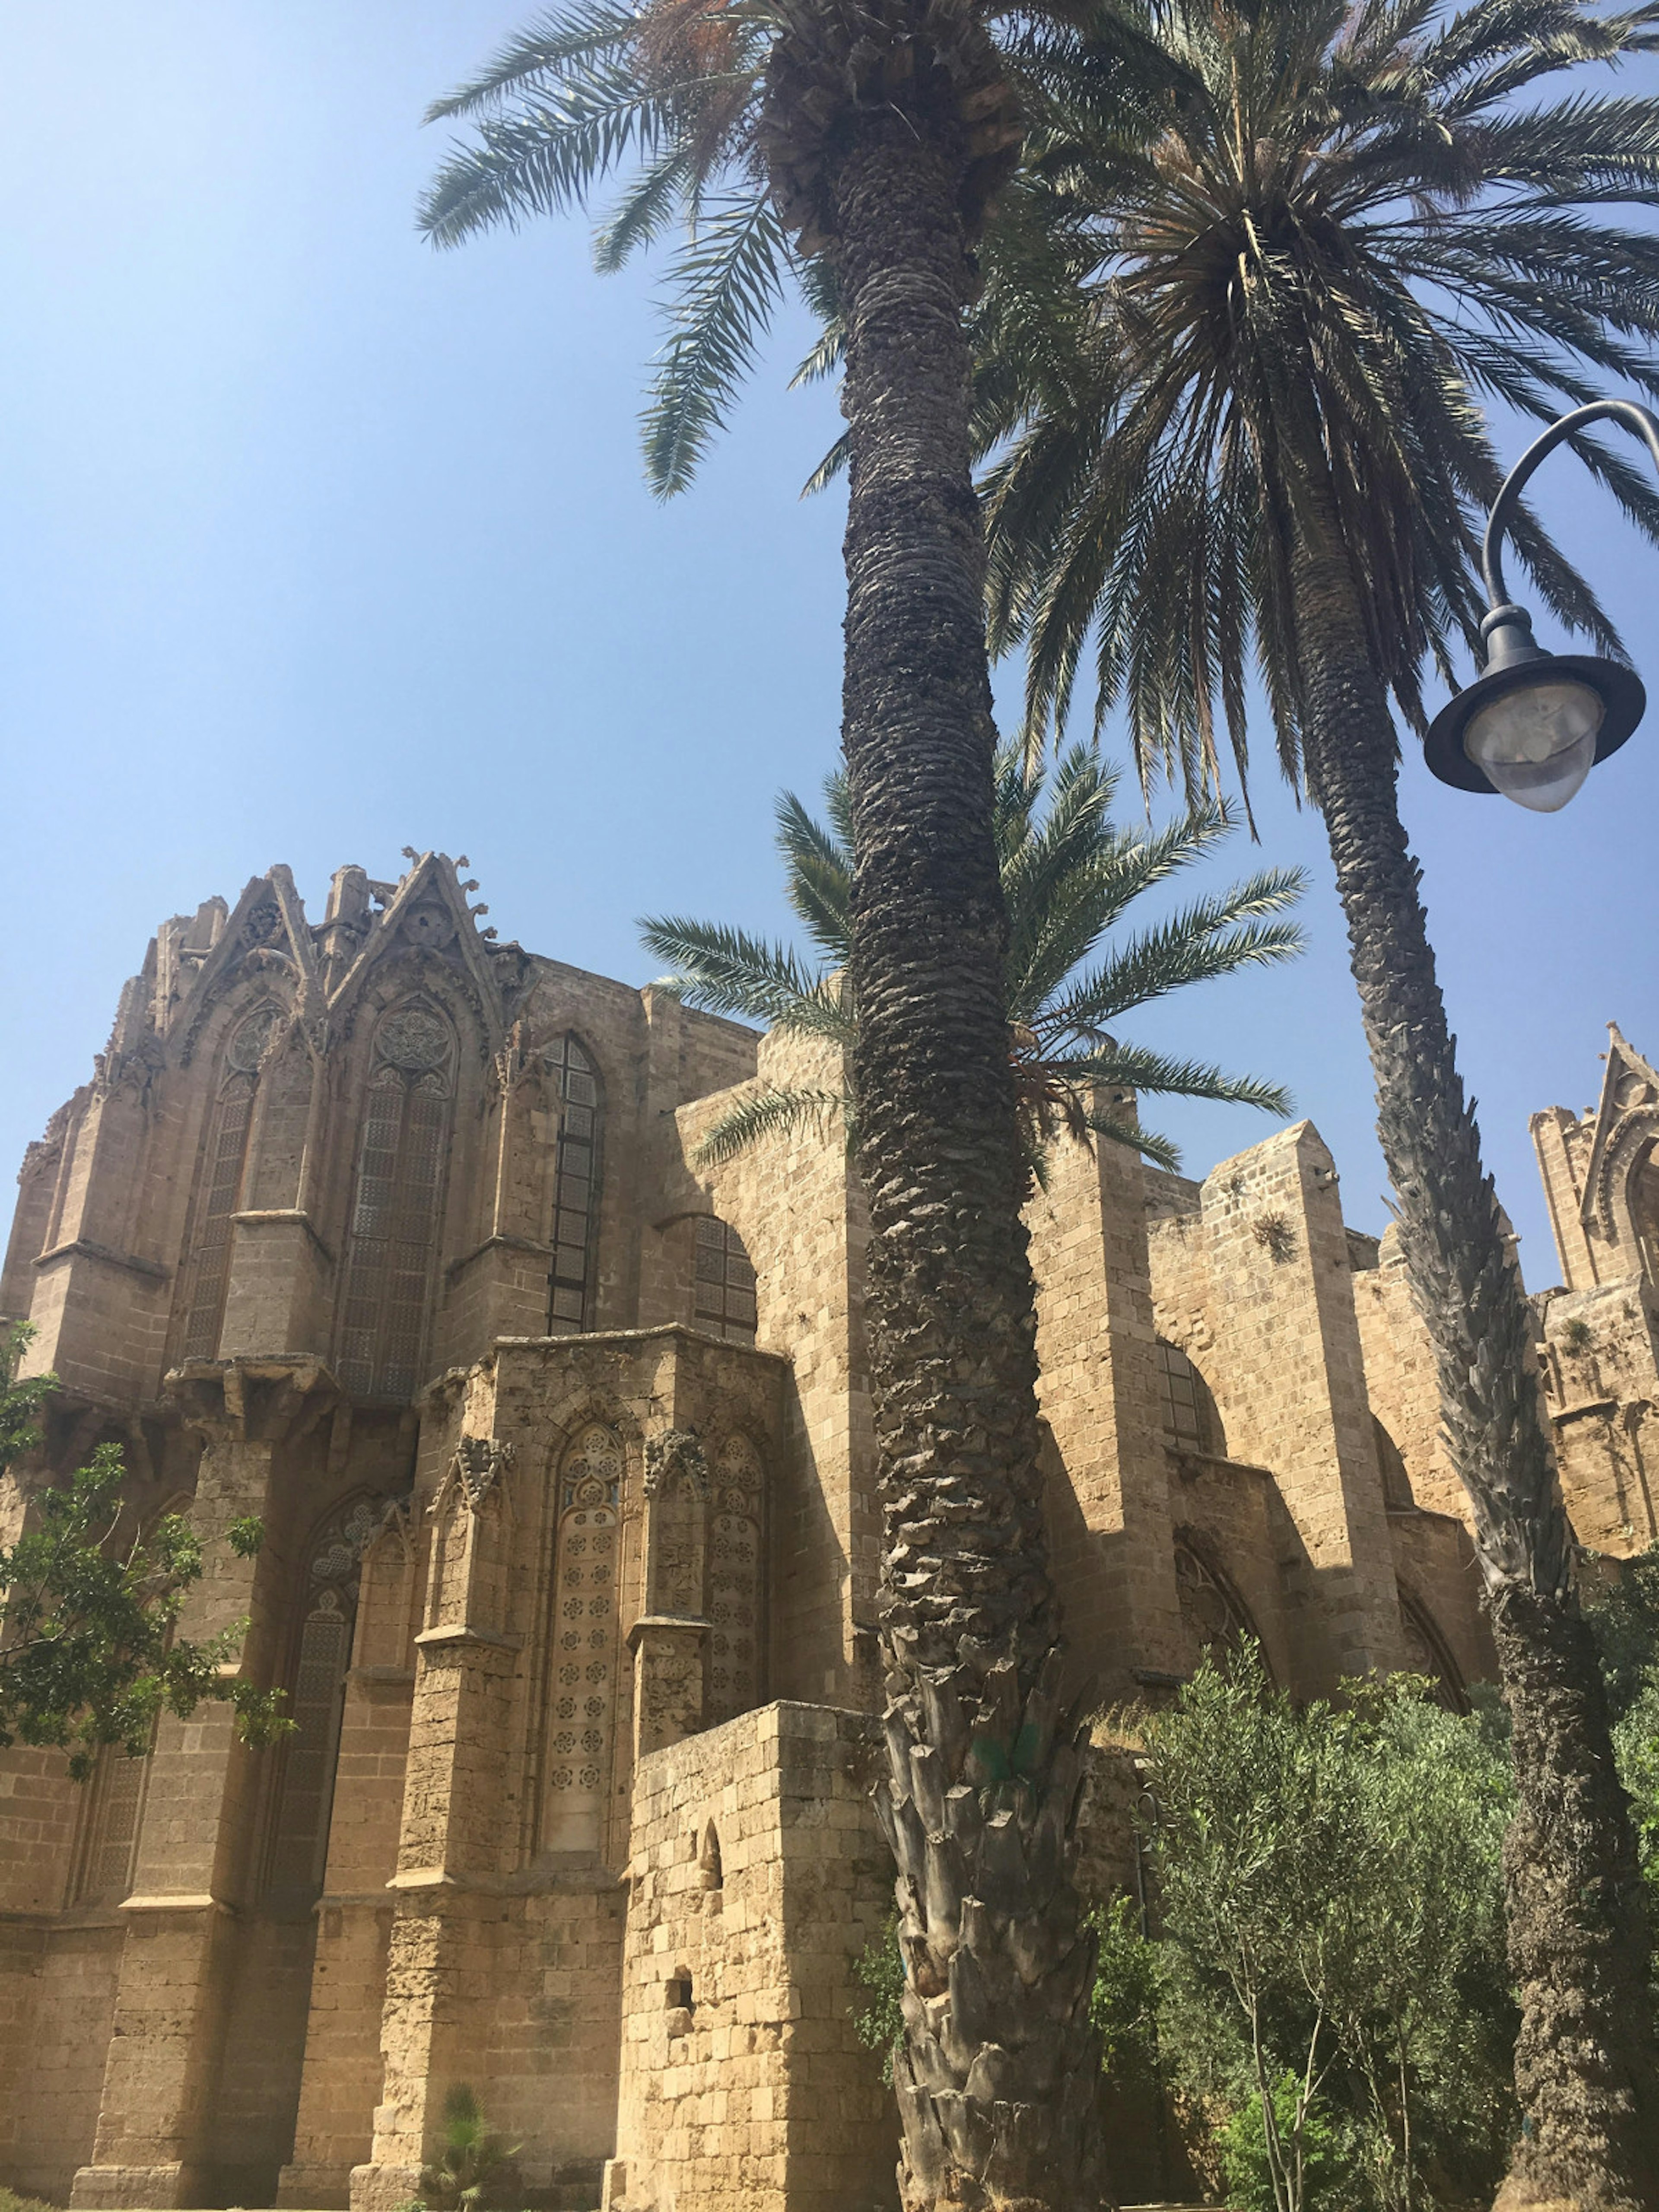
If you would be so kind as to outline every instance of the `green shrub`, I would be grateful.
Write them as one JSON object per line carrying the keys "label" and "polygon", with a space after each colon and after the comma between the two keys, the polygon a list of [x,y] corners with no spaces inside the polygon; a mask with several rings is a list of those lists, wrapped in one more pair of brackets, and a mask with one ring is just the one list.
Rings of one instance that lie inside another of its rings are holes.
{"label": "green shrub", "polygon": [[54,2212],[54,2209],[42,2201],[21,2196],[3,2185],[0,2185],[0,2212]]}
{"label": "green shrub", "polygon": [[[1348,2212],[1359,2198],[1355,2161],[1339,2122],[1326,2106],[1316,2101],[1303,2114],[1300,2145],[1302,2203],[1307,2212]],[[1254,2096],[1240,2106],[1220,2131],[1218,2145],[1231,2212],[1276,2212],[1277,2204],[1261,2100]],[[1282,2155],[1290,2162],[1297,2154],[1295,2128],[1300,2081],[1286,2072],[1274,2084],[1273,2097],[1275,2124]]]}
{"label": "green shrub", "polygon": [[883,2083],[891,2086],[896,2051],[904,2032],[901,1998],[906,1976],[898,1937],[898,1918],[896,1911],[889,1915],[880,1936],[868,1943],[851,1964],[854,1975],[871,1994],[866,2004],[854,2007],[852,2016],[859,2040],[867,2048],[881,2051]]}

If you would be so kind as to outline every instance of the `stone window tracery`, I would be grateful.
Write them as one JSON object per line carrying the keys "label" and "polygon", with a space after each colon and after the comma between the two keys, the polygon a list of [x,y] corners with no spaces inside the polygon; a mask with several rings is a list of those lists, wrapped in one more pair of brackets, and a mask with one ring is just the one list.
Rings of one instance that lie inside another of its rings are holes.
{"label": "stone window tracery", "polygon": [[349,1233],[337,1357],[340,1381],[356,1396],[406,1402],[420,1383],[453,1107],[453,1036],[443,1015],[417,1001],[395,1009],[381,1021],[374,1040],[374,1064],[365,1097]]}
{"label": "stone window tracery", "polygon": [[553,1234],[554,1256],[550,1273],[550,1327],[553,1333],[580,1331],[592,1327],[593,1261],[596,1255],[601,1109],[597,1074],[592,1060],[574,1036],[568,1033],[545,1054],[545,1065],[558,1090],[562,1104],[556,1162]]}
{"label": "stone window tracery", "polygon": [[694,1269],[694,1326],[730,1340],[754,1343],[757,1328],[756,1272],[737,1231],[714,1217],[701,1217],[696,1220]]}
{"label": "stone window tracery", "polygon": [[1225,1455],[1224,1437],[1214,1401],[1201,1375],[1185,1353],[1168,1340],[1159,1338],[1157,1346],[1164,1416],[1166,1429],[1179,1448],[1218,1457]]}
{"label": "stone window tracery", "polygon": [[386,1501],[359,1495],[337,1509],[314,1534],[308,1547],[300,1627],[289,1675],[288,1713],[296,1728],[283,1745],[267,1862],[266,1888],[275,1892],[315,1892],[324,1879],[346,1673],[350,1661],[362,1553],[383,1524]]}
{"label": "stone window tracery", "polygon": [[233,1216],[239,1211],[260,1063],[282,1014],[276,1004],[265,1003],[248,1012],[232,1030],[225,1048],[221,1083],[204,1133],[185,1271],[180,1350],[184,1358],[211,1358],[216,1355],[228,1285]]}
{"label": "stone window tracery", "polygon": [[1469,1711],[1469,1702],[1461,1673],[1426,1610],[1403,1589],[1398,1594],[1407,1671],[1429,1678],[1435,1685],[1435,1701],[1451,1711],[1462,1713]]}
{"label": "stone window tracery", "polygon": [[762,1695],[761,1629],[763,1616],[763,1474],[758,1453],[747,1437],[734,1435],[718,1449],[712,1471],[713,1509],[708,1576],[710,1620],[707,1716],[711,1726],[757,1706]]}
{"label": "stone window tracery", "polygon": [[624,1457],[620,1438],[597,1421],[586,1425],[569,1443],[560,1464],[551,1646],[552,1695],[547,1762],[548,1784],[542,1841],[547,1850],[597,1852],[602,1848],[617,1710],[619,1525]]}
{"label": "stone window tracery", "polygon": [[1224,1671],[1231,1654],[1247,1641],[1255,1644],[1265,1668],[1267,1661],[1258,1633],[1243,1600],[1193,1541],[1177,1540],[1175,1549],[1175,1572],[1181,1616],[1194,1650],[1194,1660],[1206,1655]]}

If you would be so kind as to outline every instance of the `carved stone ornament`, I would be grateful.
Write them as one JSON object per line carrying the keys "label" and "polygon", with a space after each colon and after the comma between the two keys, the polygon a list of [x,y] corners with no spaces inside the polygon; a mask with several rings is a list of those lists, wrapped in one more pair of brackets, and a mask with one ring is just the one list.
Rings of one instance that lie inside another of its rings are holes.
{"label": "carved stone ornament", "polygon": [[281,1016],[279,1008],[268,1004],[255,1010],[236,1026],[227,1046],[227,1060],[231,1068],[244,1074],[257,1072]]}
{"label": "carved stone ornament", "polygon": [[406,1007],[392,1013],[382,1023],[375,1040],[380,1059],[406,1073],[422,1073],[439,1067],[447,1056],[449,1041],[447,1027],[440,1016],[420,1007]]}
{"label": "carved stone ornament", "polygon": [[684,1480],[696,1497],[706,1499],[709,1490],[709,1472],[702,1442],[695,1431],[672,1429],[646,1441],[644,1486],[647,1498],[654,1498],[672,1480]]}
{"label": "carved stone ornament", "polygon": [[512,1462],[514,1449],[511,1443],[493,1438],[464,1437],[457,1443],[454,1468],[469,1509],[476,1511]]}

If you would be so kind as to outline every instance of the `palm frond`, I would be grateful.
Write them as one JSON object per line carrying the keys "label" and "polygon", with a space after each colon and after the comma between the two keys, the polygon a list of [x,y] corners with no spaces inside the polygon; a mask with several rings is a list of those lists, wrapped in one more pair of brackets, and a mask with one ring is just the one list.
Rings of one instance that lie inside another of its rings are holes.
{"label": "palm frond", "polygon": [[786,235],[767,194],[751,192],[722,198],[707,206],[699,231],[676,263],[674,293],[667,311],[672,335],[654,374],[645,422],[644,437],[648,482],[660,497],[684,489],[708,443],[721,425],[784,291],[790,257]]}
{"label": "palm frond", "polygon": [[1291,1095],[1284,1086],[1250,1076],[1230,1076],[1213,1065],[1178,1059],[1127,1044],[1116,1044],[1099,1053],[1057,1058],[1047,1063],[1059,1077],[1078,1083],[1088,1082],[1103,1088],[1121,1087],[1140,1094],[1178,1097],[1209,1102],[1244,1104],[1285,1118],[1291,1110]]}
{"label": "palm frond", "polygon": [[705,1132],[692,1152],[693,1165],[705,1167],[722,1164],[769,1140],[809,1133],[823,1139],[838,1120],[846,1129],[851,1127],[851,1101],[847,1093],[808,1086],[789,1087],[767,1085],[748,1096],[718,1117]]}
{"label": "palm frond", "polygon": [[543,95],[556,90],[572,64],[590,62],[595,55],[630,53],[637,34],[638,18],[634,8],[608,0],[574,0],[576,3],[543,16],[509,40],[484,68],[453,93],[430,104],[422,119],[427,123],[474,115],[496,108],[509,96],[532,91]]}
{"label": "palm frond", "polygon": [[1142,1154],[1159,1168],[1171,1173],[1179,1173],[1182,1156],[1175,1143],[1144,1126],[1131,1114],[1102,1107],[1090,1107],[1083,1111],[1084,1126],[1090,1131]]}
{"label": "palm frond", "polygon": [[643,944],[656,957],[673,963],[674,972],[656,986],[704,1011],[770,1022],[784,1018],[812,996],[820,979],[802,968],[791,951],[722,925],[697,922],[682,916],[642,917],[636,924]]}

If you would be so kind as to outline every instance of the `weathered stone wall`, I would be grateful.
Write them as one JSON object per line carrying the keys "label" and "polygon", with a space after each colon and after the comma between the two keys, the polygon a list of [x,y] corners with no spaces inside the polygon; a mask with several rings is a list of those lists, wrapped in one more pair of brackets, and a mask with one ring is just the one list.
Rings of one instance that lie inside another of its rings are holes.
{"label": "weathered stone wall", "polygon": [[881,1931],[891,1902],[891,1864],[868,1803],[875,1732],[860,1714],[780,1702],[642,1759],[636,1778],[623,1989],[623,2070],[616,2162],[606,2179],[608,2212],[870,2212],[896,2202],[896,2118],[875,2055],[859,2046],[850,2013],[862,1995],[850,1963]]}
{"label": "weathered stone wall", "polygon": [[1134,1694],[1141,1677],[1183,1670],[1182,1631],[1175,1578],[1168,1470],[1163,1434],[1142,1176],[1137,1156],[1122,1145],[1061,1140],[1050,1152],[1047,1184],[1027,1208],[1037,1295],[1040,1404],[1050,1444],[1045,1503],[1052,1562],[1063,1609],[1074,1684],[1089,1683],[1097,1696],[1115,1699]]}
{"label": "weathered stone wall", "polygon": [[[861,1194],[847,1160],[840,1121],[832,1115],[823,1123],[769,1142],[716,1167],[683,1168],[683,1209],[713,1212],[738,1231],[757,1271],[758,1344],[790,1357],[789,1446],[775,1499],[773,1686],[778,1694],[838,1704],[866,1704],[874,1697],[874,1636],[880,1521],[860,1292],[867,1226]],[[812,1042],[774,1034],[761,1047],[758,1084],[840,1092],[848,1079],[836,1058]],[[678,1114],[678,1145],[690,1163],[710,1121],[739,1095],[729,1092]]]}
{"label": "weathered stone wall", "polygon": [[89,2154],[96,2124],[125,1934],[119,1917],[106,1911],[74,1913],[55,1925],[0,1919],[0,2077],[27,2081],[27,2094],[0,2098],[0,2167],[21,2193],[36,2194],[52,2203],[66,2203],[76,2167]]}

